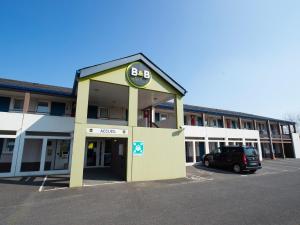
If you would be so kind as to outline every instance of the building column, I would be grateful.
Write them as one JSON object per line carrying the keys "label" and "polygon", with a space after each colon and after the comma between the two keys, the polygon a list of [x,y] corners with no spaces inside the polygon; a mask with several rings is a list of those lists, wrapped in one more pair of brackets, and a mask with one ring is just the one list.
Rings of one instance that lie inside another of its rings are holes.
{"label": "building column", "polygon": [[193,147],[193,162],[195,165],[196,161],[196,145],[195,141],[192,141]]}
{"label": "building column", "polygon": [[222,116],[223,126],[223,128],[226,128],[226,125],[225,116]]}
{"label": "building column", "polygon": [[29,109],[30,99],[30,93],[28,92],[26,92],[25,95],[23,107],[23,113],[28,113]]}
{"label": "building column", "polygon": [[88,78],[87,80],[79,81],[78,86],[76,110],[75,124],[73,144],[72,155],[71,167],[70,178],[70,187],[79,187],[83,185],[83,179],[84,159],[85,147],[86,137],[86,133],[87,113],[88,109],[89,91],[90,81]]}
{"label": "building column", "polygon": [[242,121],[240,117],[238,119],[239,129],[242,129]]}
{"label": "building column", "polygon": [[283,135],[282,137],[283,132],[282,131],[282,127],[280,123],[278,123],[279,132],[280,134],[281,144],[283,156],[283,158],[286,158],[285,153],[283,141]]}
{"label": "building column", "polygon": [[177,129],[181,129],[184,124],[184,116],[183,101],[183,97],[178,95],[176,95],[176,115],[177,125]]}
{"label": "building column", "polygon": [[208,154],[209,152],[209,142],[208,137],[205,137],[205,153]]}
{"label": "building column", "polygon": [[206,125],[206,114],[204,112],[202,115],[203,123],[204,128]]}
{"label": "building column", "polygon": [[134,127],[137,127],[138,113],[138,89],[134,87],[129,87],[129,96],[128,115],[128,125],[129,129],[127,145],[127,160],[126,165],[127,163],[126,170],[127,170],[126,177],[126,181],[132,181],[132,175],[133,177],[132,170],[133,164],[132,145],[134,133]]}
{"label": "building column", "polygon": [[229,144],[229,142],[228,137],[225,137],[225,145],[228,146]]}
{"label": "building column", "polygon": [[267,126],[269,138],[270,147],[271,159],[275,159],[274,148],[273,148],[272,133],[270,123],[270,122],[271,121],[267,120]]}
{"label": "building column", "polygon": [[254,130],[257,130],[257,121],[255,120],[253,120]]}

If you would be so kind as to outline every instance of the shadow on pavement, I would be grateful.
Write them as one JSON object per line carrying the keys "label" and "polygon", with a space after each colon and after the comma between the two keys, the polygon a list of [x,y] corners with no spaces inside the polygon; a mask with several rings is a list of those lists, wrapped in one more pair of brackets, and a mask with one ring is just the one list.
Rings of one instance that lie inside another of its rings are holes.
{"label": "shadow on pavement", "polygon": [[235,173],[230,169],[223,169],[222,167],[222,169],[214,167],[208,167],[210,168],[203,166],[205,165],[199,164],[197,165],[191,166],[199,170],[203,171],[216,173],[223,174],[229,174],[234,175],[249,174],[246,172],[241,172],[240,174],[236,173]]}

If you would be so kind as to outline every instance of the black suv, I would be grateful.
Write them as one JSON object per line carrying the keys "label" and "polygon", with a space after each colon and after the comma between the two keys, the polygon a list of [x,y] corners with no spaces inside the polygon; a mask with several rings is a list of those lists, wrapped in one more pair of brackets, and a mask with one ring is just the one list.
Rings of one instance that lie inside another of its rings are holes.
{"label": "black suv", "polygon": [[257,169],[261,169],[261,164],[259,158],[258,153],[256,149],[252,147],[236,146],[223,146],[208,154],[204,155],[203,160],[204,165],[207,167],[213,166],[217,167],[233,169],[234,172],[239,173],[242,171],[248,171],[251,173],[255,173]]}

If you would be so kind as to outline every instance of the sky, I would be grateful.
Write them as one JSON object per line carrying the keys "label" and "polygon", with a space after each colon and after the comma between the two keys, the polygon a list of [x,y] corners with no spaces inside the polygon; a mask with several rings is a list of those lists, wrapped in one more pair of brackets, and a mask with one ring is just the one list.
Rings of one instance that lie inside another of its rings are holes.
{"label": "sky", "polygon": [[93,1],[59,0],[27,1],[0,0],[0,77],[61,86],[72,87],[76,70],[88,66],[142,52],[188,91],[183,103],[244,112],[277,118],[285,118],[287,114],[300,113],[299,94],[300,79],[300,1],[284,0],[191,0],[187,1],[177,0],[168,1],[150,0],[125,1],[103,0]]}

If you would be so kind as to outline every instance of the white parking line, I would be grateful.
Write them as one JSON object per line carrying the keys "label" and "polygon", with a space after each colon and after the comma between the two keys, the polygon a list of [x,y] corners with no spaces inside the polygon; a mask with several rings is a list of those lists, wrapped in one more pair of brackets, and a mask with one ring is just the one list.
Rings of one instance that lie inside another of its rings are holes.
{"label": "white parking line", "polygon": [[39,191],[40,193],[43,189],[43,187],[47,179],[47,176],[45,176],[41,186],[40,186]]}
{"label": "white parking line", "polygon": [[54,191],[61,190],[68,189],[68,187],[61,187],[57,188],[58,187],[50,189],[43,190],[43,192]]}
{"label": "white parking line", "polygon": [[88,187],[99,186],[112,184],[125,183],[125,181],[113,181],[115,182],[110,182],[95,184],[83,184],[84,187]]}

